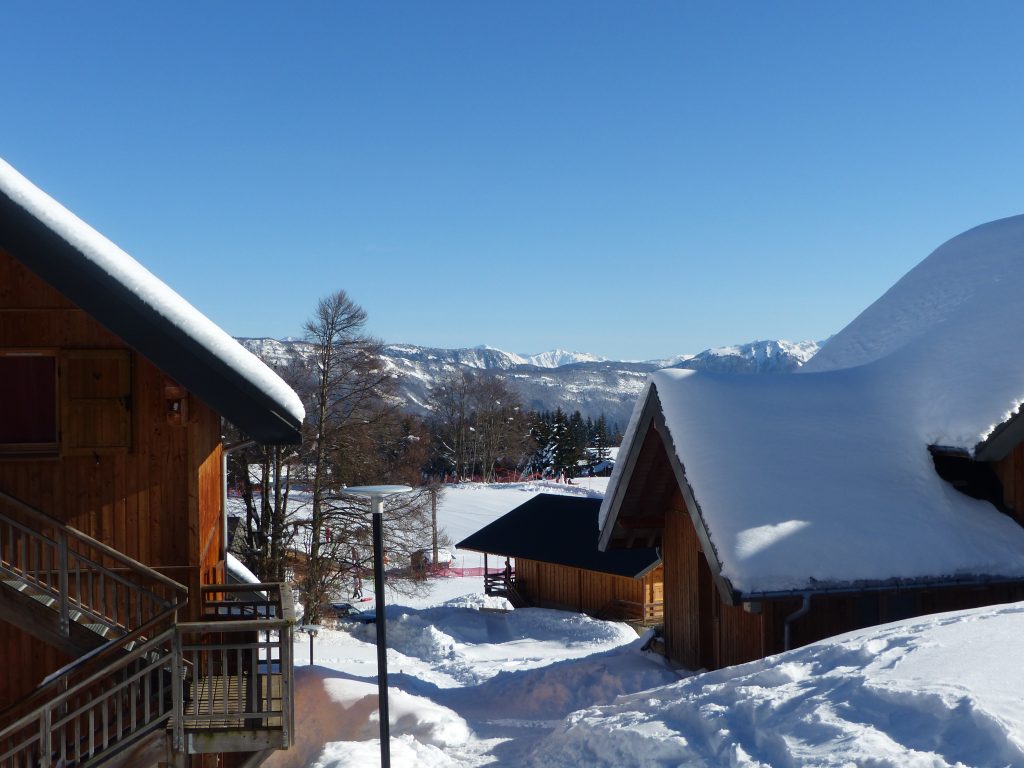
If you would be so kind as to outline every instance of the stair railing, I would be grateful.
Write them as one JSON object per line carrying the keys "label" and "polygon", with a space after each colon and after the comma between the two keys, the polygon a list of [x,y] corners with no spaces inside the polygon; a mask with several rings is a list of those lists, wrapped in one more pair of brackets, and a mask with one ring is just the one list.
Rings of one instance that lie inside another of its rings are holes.
{"label": "stair railing", "polygon": [[49,676],[31,695],[5,713],[15,719],[0,730],[0,768],[60,765],[91,765],[102,761],[169,723],[175,751],[205,751],[201,743],[185,742],[185,736],[231,723],[267,733],[270,747],[288,747],[294,735],[294,697],[292,673],[292,630],[294,619],[290,591],[282,584],[205,586],[202,590],[205,622],[178,623],[177,611],[189,601],[186,587],[0,490],[0,501],[12,506],[22,520],[0,511],[0,578],[8,577],[37,595],[53,599],[49,606],[60,612],[62,633],[68,634],[71,620],[98,624],[110,630],[107,642]]}
{"label": "stair railing", "polygon": [[0,730],[0,766],[13,768],[17,766],[81,765],[106,750],[125,747],[170,720],[181,708],[181,682],[174,677],[176,653],[174,611],[173,607],[127,635],[90,652],[47,678],[18,708],[27,712]]}
{"label": "stair railing", "polygon": [[0,500],[16,510],[22,520],[0,511],[0,573],[38,594],[51,598],[58,613],[61,633],[68,636],[72,619],[105,627],[112,636],[127,634],[173,606],[187,602],[187,589],[177,582],[23,502],[10,494],[0,491]]}

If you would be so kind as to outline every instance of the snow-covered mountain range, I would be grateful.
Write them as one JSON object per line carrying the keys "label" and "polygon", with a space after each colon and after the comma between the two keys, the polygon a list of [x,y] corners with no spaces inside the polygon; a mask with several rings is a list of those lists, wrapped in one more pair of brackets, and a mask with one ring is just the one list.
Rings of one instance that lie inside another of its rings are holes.
{"label": "snow-covered mountain range", "polygon": [[[767,340],[709,349],[695,355],[684,355],[648,361],[611,361],[590,354],[557,350],[531,355],[521,355],[486,346],[458,349],[435,348],[406,344],[389,344],[384,347],[384,363],[398,376],[400,397],[411,412],[425,414],[428,391],[441,377],[458,369],[464,369],[501,378],[518,392],[526,407],[541,410],[579,410],[586,416],[596,417],[604,413],[610,422],[624,428],[634,403],[651,371],[661,368],[674,367],[732,373],[770,374],[790,373],[800,367],[817,351],[819,344],[813,341],[794,342]],[[309,346],[300,340],[238,339],[246,347],[272,365],[284,364],[293,354],[302,354]]]}

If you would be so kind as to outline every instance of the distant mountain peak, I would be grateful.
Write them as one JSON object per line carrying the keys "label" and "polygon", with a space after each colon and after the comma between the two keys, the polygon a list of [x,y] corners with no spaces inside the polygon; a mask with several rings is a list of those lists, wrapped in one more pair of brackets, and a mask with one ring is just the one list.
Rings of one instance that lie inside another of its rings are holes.
{"label": "distant mountain peak", "polygon": [[[457,349],[426,347],[410,344],[387,344],[383,350],[384,363],[399,381],[399,397],[411,412],[426,413],[430,389],[451,372],[462,370],[501,378],[518,392],[526,408],[548,411],[560,406],[564,411],[579,410],[586,416],[606,415],[610,422],[625,425],[650,372],[658,368],[675,367],[744,374],[784,374],[800,368],[817,350],[818,344],[812,341],[759,340],[742,344],[710,348],[696,355],[679,355],[665,359],[640,362],[612,361],[594,355],[557,349],[532,355],[510,353],[487,345]],[[295,351],[302,355],[310,346],[304,342],[263,339],[240,339],[244,346],[274,364],[285,364]]]}

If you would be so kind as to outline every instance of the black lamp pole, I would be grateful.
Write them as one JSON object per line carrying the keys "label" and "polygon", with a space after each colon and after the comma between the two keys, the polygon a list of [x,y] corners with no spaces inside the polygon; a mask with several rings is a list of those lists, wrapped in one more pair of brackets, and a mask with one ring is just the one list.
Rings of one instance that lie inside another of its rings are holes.
{"label": "black lamp pole", "polygon": [[390,768],[389,709],[388,705],[387,648],[386,633],[382,527],[383,499],[381,495],[371,496],[375,594],[376,636],[378,671],[381,763],[382,768]]}
{"label": "black lamp pole", "polygon": [[390,751],[386,631],[384,562],[382,524],[384,496],[412,491],[411,487],[396,485],[382,485],[346,488],[345,493],[369,498],[371,502],[372,529],[374,561],[375,620],[378,672],[381,764],[382,768],[390,768]]}

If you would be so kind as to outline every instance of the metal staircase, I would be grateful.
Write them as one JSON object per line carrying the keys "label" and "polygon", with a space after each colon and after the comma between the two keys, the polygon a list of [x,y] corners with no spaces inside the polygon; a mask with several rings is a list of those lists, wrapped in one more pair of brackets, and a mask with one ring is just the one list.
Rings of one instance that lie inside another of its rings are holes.
{"label": "metal staircase", "polygon": [[188,603],[188,590],[177,582],[0,491],[0,613],[37,638],[75,656],[74,661],[44,679],[28,697],[0,713],[0,768],[93,766],[111,762],[154,734],[166,736],[165,761],[185,765],[188,754],[288,748],[294,731],[292,684],[292,612],[290,591],[277,584],[202,587],[203,622],[180,622],[177,615]]}

